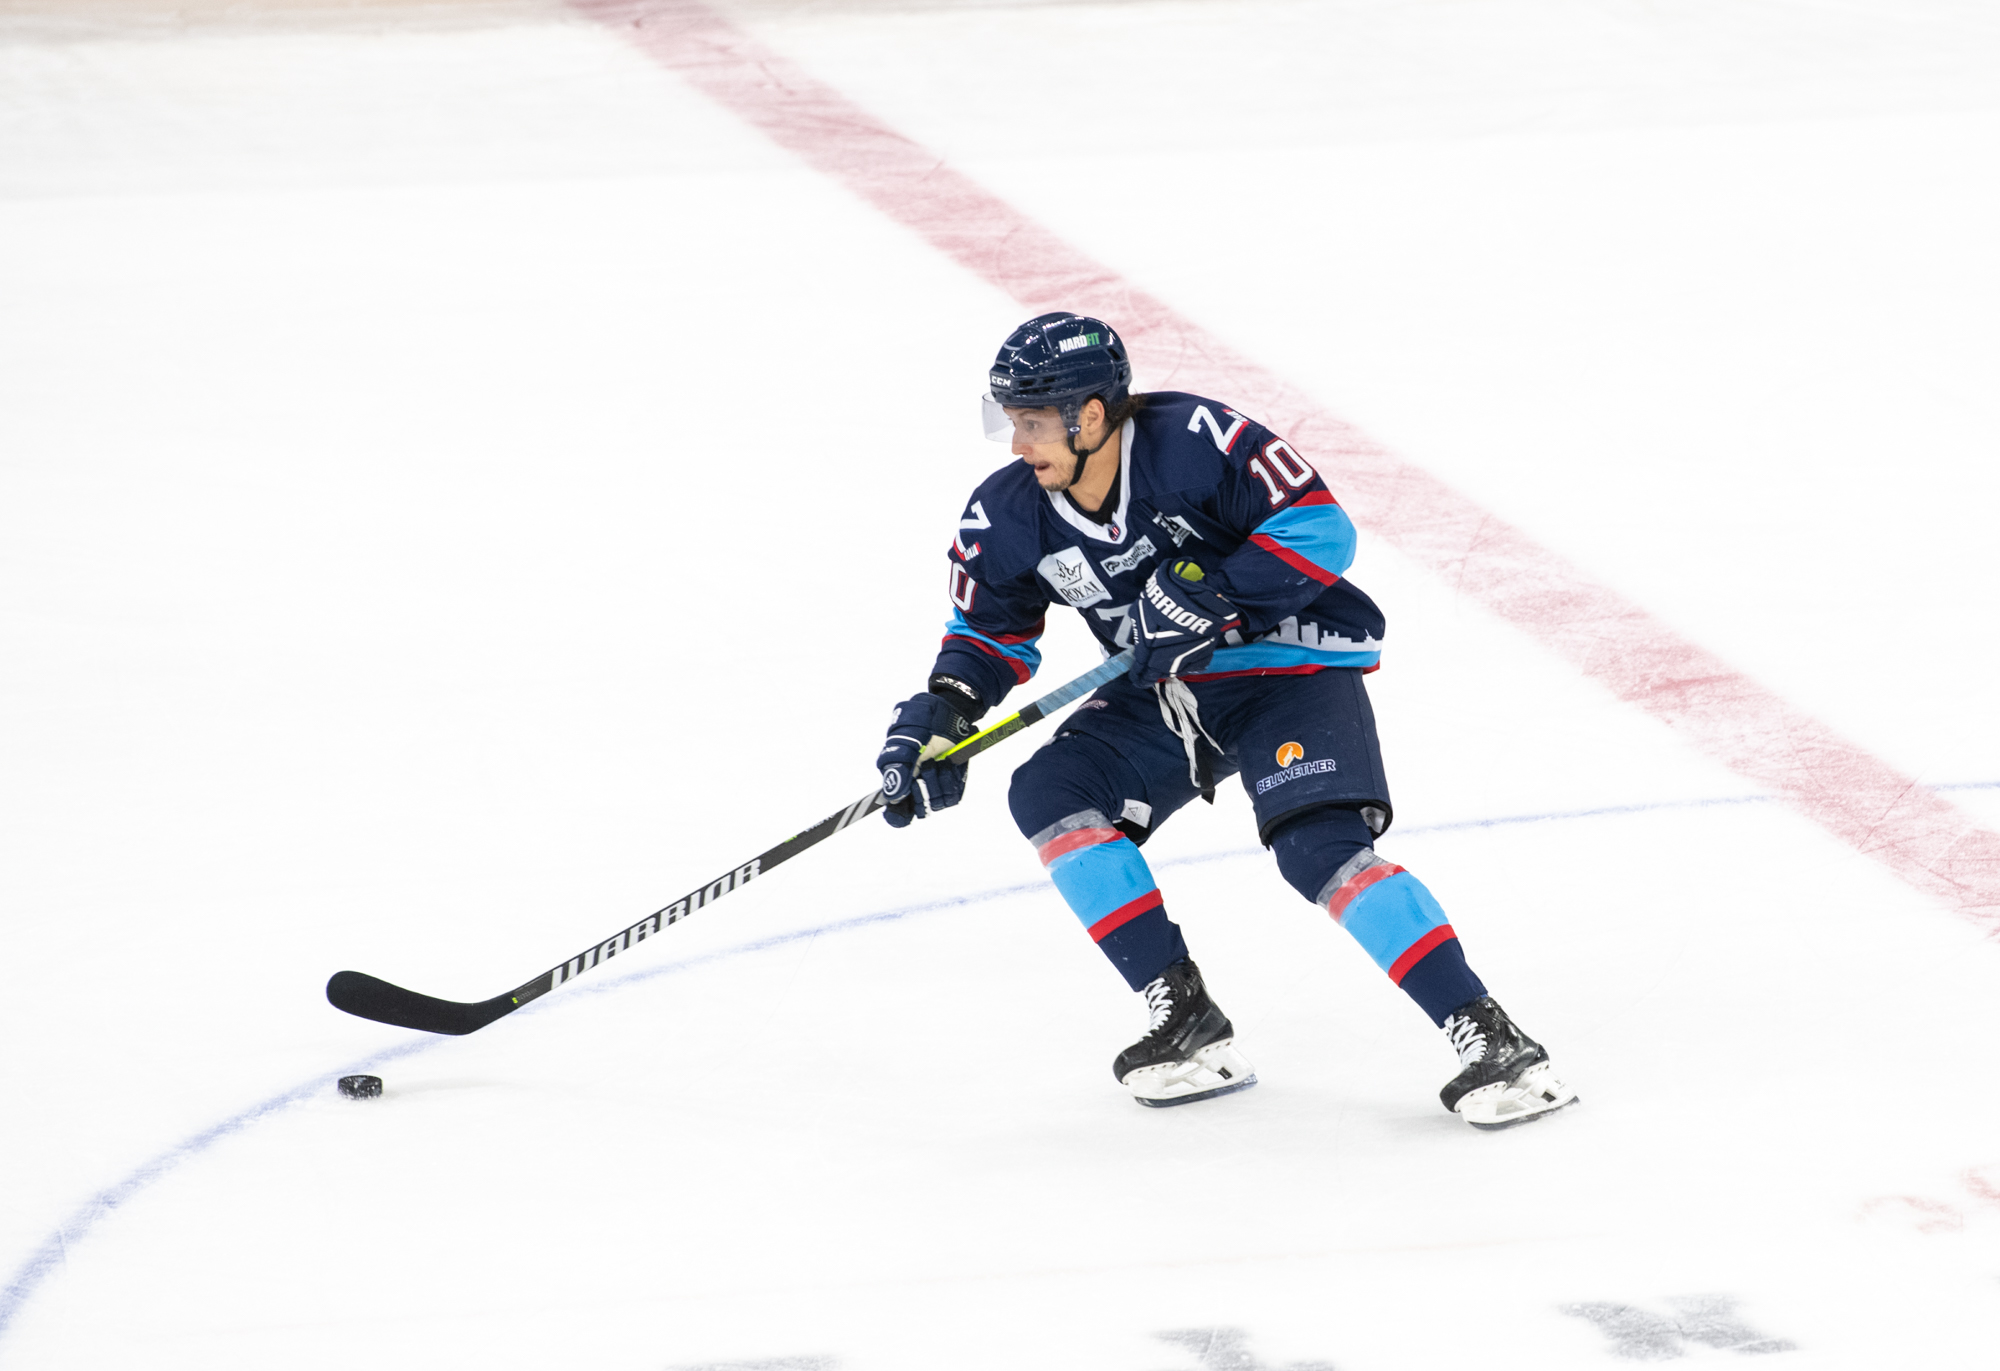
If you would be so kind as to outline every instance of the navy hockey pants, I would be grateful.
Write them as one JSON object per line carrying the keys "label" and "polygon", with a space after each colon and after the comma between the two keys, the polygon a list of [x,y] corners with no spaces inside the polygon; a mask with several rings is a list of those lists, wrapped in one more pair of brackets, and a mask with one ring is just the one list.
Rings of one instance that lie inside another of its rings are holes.
{"label": "navy hockey pants", "polygon": [[[1417,878],[1373,853],[1373,840],[1393,818],[1373,717],[1359,668],[1331,668],[1308,674],[1224,678],[1192,684],[1202,726],[1220,749],[1198,742],[1217,782],[1237,774],[1253,804],[1260,840],[1272,849],[1282,874],[1304,897],[1322,906],[1436,1022],[1486,991],[1467,965],[1454,931],[1436,900]],[[1135,991],[1189,952],[1138,847],[1160,824],[1199,794],[1182,741],[1165,723],[1154,691],[1136,689],[1123,678],[1099,690],[1014,775],[1009,799],[1013,815],[1078,919]]]}

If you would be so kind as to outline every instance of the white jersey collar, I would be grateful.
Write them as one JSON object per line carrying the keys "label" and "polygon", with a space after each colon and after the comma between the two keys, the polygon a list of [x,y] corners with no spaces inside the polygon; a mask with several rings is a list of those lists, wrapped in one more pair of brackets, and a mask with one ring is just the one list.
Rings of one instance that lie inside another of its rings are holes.
{"label": "white jersey collar", "polygon": [[1063,493],[1044,491],[1045,495],[1059,516],[1090,538],[1116,546],[1123,544],[1131,534],[1128,513],[1132,493],[1131,467],[1136,423],[1128,417],[1121,429],[1121,444],[1118,506],[1107,523],[1101,524],[1083,515]]}

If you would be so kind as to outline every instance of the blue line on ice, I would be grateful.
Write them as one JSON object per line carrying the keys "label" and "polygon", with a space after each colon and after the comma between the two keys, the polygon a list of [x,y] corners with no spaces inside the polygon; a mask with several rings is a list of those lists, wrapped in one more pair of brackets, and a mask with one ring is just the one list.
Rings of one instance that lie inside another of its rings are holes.
{"label": "blue line on ice", "polygon": [[[226,1138],[329,1089],[337,1076],[358,1073],[443,1046],[454,1039],[427,1037],[395,1046],[335,1071],[316,1075],[284,1092],[271,1096],[172,1146],[85,1201],[31,1252],[0,1291],[0,1338],[4,1338],[34,1290],[66,1259],[69,1246],[87,1236],[97,1223],[161,1177]],[[1046,881],[1036,880],[839,920],[577,987],[554,999],[535,1002],[521,1012],[543,1012],[670,974],[835,933],[1048,889]],[[1599,807],[1590,809],[1479,819],[1400,828],[1399,837],[1673,810],[1774,803],[1776,796],[1749,795]],[[1162,869],[1260,855],[1262,849],[1231,849],[1159,862]],[[1936,790],[2000,789],[2000,781],[1934,784]]]}

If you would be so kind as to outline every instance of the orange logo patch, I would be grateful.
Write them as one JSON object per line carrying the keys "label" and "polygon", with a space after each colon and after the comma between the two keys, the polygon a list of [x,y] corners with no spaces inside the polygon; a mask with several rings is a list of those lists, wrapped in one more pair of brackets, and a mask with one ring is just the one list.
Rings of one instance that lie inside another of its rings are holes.
{"label": "orange logo patch", "polygon": [[1277,764],[1282,768],[1302,759],[1304,755],[1304,749],[1296,742],[1288,742],[1280,746],[1276,753]]}

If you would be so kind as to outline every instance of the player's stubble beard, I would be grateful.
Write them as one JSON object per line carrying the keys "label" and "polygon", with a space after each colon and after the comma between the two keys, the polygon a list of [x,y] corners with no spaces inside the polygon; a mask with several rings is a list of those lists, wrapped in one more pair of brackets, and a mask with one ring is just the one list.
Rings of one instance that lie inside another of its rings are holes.
{"label": "player's stubble beard", "polygon": [[1072,447],[1070,451],[1072,464],[1069,474],[1053,490],[1058,493],[1069,491],[1081,478],[1088,461],[1088,455],[1075,453]]}
{"label": "player's stubble beard", "polygon": [[[1088,461],[1088,455],[1078,455],[1065,444],[1065,454],[1071,459],[1071,466],[1067,476],[1057,476],[1053,484],[1042,481],[1041,473],[1037,472],[1037,479],[1042,489],[1050,493],[1061,493],[1070,489],[1081,479]],[[1051,474],[1059,470],[1056,463],[1058,459],[1053,459],[1051,463]]]}

